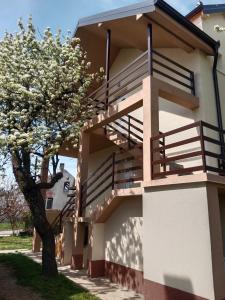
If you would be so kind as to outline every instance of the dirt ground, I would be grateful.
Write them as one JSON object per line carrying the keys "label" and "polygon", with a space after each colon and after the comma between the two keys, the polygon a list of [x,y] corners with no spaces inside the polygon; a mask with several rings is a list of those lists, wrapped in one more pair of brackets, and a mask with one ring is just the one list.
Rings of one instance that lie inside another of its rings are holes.
{"label": "dirt ground", "polygon": [[13,271],[9,268],[5,266],[0,264],[0,300],[42,300],[42,299],[39,295],[35,294],[32,290],[26,287],[19,286],[16,282],[16,280],[13,276]]}

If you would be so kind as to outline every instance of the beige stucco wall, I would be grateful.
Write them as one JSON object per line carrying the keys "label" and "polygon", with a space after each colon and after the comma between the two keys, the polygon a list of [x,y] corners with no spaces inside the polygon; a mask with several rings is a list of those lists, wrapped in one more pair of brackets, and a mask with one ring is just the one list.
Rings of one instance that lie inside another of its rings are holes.
{"label": "beige stucco wall", "polygon": [[124,199],[121,204],[106,222],[105,225],[105,257],[106,261],[114,262],[115,263],[141,271],[143,270],[142,242],[143,219],[142,214],[142,197],[129,197],[131,198]]}
{"label": "beige stucco wall", "polygon": [[205,185],[190,185],[188,186],[167,187],[158,189],[146,190],[143,196],[143,217],[144,221],[143,230],[144,277],[149,280],[194,294],[198,295],[211,300],[215,299],[214,294],[212,268],[212,262],[207,198],[207,191]]}
{"label": "beige stucco wall", "polygon": [[225,79],[225,54],[224,56],[225,50],[225,33],[223,32],[218,32],[214,30],[214,25],[218,25],[224,28],[225,20],[224,14],[220,13],[214,13],[216,14],[205,15],[201,15],[192,22],[212,37],[215,41],[220,41],[220,45],[219,52],[220,53],[219,57],[217,71],[218,69],[218,75],[220,94],[222,110],[223,120],[223,124],[225,127],[225,83],[224,85]]}
{"label": "beige stucco wall", "polygon": [[93,261],[98,260],[104,260],[105,258],[104,235],[105,228],[105,224],[102,223],[92,224],[92,258],[91,258]]}
{"label": "beige stucco wall", "polygon": [[220,53],[218,63],[218,68],[217,66],[218,73],[219,85],[221,102],[223,119],[223,124],[225,128],[225,74],[225,32],[217,32],[214,30],[214,26],[217,25],[224,27],[225,23],[225,19],[224,14],[212,14],[210,15],[204,15],[202,19],[203,29],[203,30],[217,41],[218,40],[220,41],[220,45],[219,52]]}
{"label": "beige stucco wall", "polygon": [[[216,300],[220,300],[225,298],[225,284],[224,286],[225,278],[225,268],[223,248],[224,221],[224,191],[223,187],[216,185],[218,184],[208,183],[207,186],[208,205],[211,239],[212,261],[214,281],[215,297]],[[220,195],[222,191],[223,195]]]}

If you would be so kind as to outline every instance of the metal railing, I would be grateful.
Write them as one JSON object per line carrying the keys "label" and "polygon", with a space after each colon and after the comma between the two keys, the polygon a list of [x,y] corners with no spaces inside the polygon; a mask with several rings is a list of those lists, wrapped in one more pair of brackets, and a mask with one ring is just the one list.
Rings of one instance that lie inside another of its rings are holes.
{"label": "metal railing", "polygon": [[[203,121],[199,121],[164,133],[163,133],[151,138],[151,161],[152,179],[161,178],[176,174],[181,175],[192,174],[198,171],[216,173],[225,176],[225,146],[221,144],[217,134],[220,133],[219,128]],[[191,132],[188,136],[186,131],[195,129],[195,134]],[[180,146],[182,149],[182,153],[175,154]],[[191,165],[189,166],[184,162],[191,159]],[[173,162],[173,169],[168,170],[168,166]],[[168,143],[167,139],[172,137],[173,141]],[[176,163],[182,161],[183,161],[183,165],[176,165]],[[183,138],[186,132],[187,138]],[[159,141],[163,139],[163,145]],[[164,166],[162,171],[160,166]],[[224,130],[222,134],[225,134]],[[170,153],[166,152],[170,151]]]}
{"label": "metal railing", "polygon": [[137,161],[134,156],[128,153],[120,152],[116,153],[114,152],[102,162],[99,166],[86,180],[82,182],[81,187],[81,211],[82,211],[91,204],[98,199],[105,193],[109,193],[113,190],[118,188],[126,188],[130,187],[135,183],[143,180],[142,167],[142,161]]}
{"label": "metal railing", "polygon": [[154,50],[152,51],[153,55],[153,75],[156,74],[160,75],[160,77],[164,80],[171,82],[172,84],[176,84],[179,88],[184,88],[189,92],[194,95],[195,95],[195,87],[194,72],[178,63],[157,51]]}
{"label": "metal railing", "polygon": [[105,131],[106,135],[110,134],[111,132],[113,133],[117,133],[126,139],[128,143],[127,142],[128,149],[130,149],[140,143],[142,144],[143,142],[143,122],[133,116],[128,114],[127,116],[124,116],[110,123],[105,126]]}
{"label": "metal railing", "polygon": [[75,212],[76,201],[77,199],[76,188],[70,188],[69,190],[74,192],[72,194],[68,194],[68,196],[69,200],[67,201],[65,205],[60,212],[56,217],[52,223],[51,226],[53,228],[54,232],[56,235],[62,232],[62,228],[63,220],[64,218],[73,216],[73,215]]}
{"label": "metal railing", "polygon": [[101,86],[88,96],[92,103],[94,111],[98,114],[107,110],[109,106],[116,104],[124,100],[129,96],[141,89],[143,79],[149,75],[148,64],[148,60],[151,59],[152,75],[156,77],[180,88],[194,95],[195,95],[195,83],[194,72],[185,67],[157,51],[153,50],[152,55],[148,58],[148,51],[145,52],[138,57],[119,72],[103,83]]}

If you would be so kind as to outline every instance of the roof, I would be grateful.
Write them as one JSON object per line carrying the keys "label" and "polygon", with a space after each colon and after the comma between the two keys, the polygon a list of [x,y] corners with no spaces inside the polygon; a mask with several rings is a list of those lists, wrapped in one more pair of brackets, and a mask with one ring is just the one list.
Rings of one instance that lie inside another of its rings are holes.
{"label": "roof", "polygon": [[[77,26],[77,29],[85,26],[109,21],[136,15],[137,14],[141,14],[154,12],[157,9],[159,9],[171,17],[180,24],[184,26],[199,38],[209,45],[212,49],[217,50],[217,42],[204,32],[196,26],[180,13],[169,5],[163,0],[150,0],[134,4],[120,8],[108,11],[91,16],[79,19]],[[76,30],[75,32],[76,35]]]}
{"label": "roof", "polygon": [[199,3],[201,4],[199,5],[191,11],[186,15],[186,18],[190,18],[199,13],[199,12],[203,12],[205,14],[221,13],[225,13],[225,3],[223,4],[218,4],[204,5],[203,3]]}

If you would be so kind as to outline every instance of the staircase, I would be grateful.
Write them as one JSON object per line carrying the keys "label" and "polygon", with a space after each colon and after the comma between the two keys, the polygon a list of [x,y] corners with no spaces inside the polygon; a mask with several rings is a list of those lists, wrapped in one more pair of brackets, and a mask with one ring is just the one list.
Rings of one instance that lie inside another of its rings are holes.
{"label": "staircase", "polygon": [[74,186],[73,188],[69,188],[70,191],[72,191],[72,193],[67,195],[68,199],[69,198],[67,202],[63,208],[52,223],[51,226],[53,228],[55,235],[61,234],[63,229],[62,226],[63,222],[65,218],[72,217],[74,216],[75,210],[76,201],[77,197],[76,193],[76,189]]}
{"label": "staircase", "polygon": [[118,146],[118,150],[113,153],[102,162],[99,166],[81,185],[81,193],[82,197],[81,202],[82,210],[89,206],[96,200],[100,203],[102,199],[107,198],[114,190],[131,188],[135,187],[139,187],[143,178],[143,123],[139,120],[132,116],[128,115],[108,124],[104,127],[104,131],[100,131],[100,134],[104,134],[106,138]]}
{"label": "staircase", "polygon": [[117,145],[122,150],[128,151],[134,148],[137,148],[142,149],[143,139],[143,122],[134,117],[130,115],[129,115],[121,117],[121,118],[110,123],[105,126],[105,136],[111,141]]}

